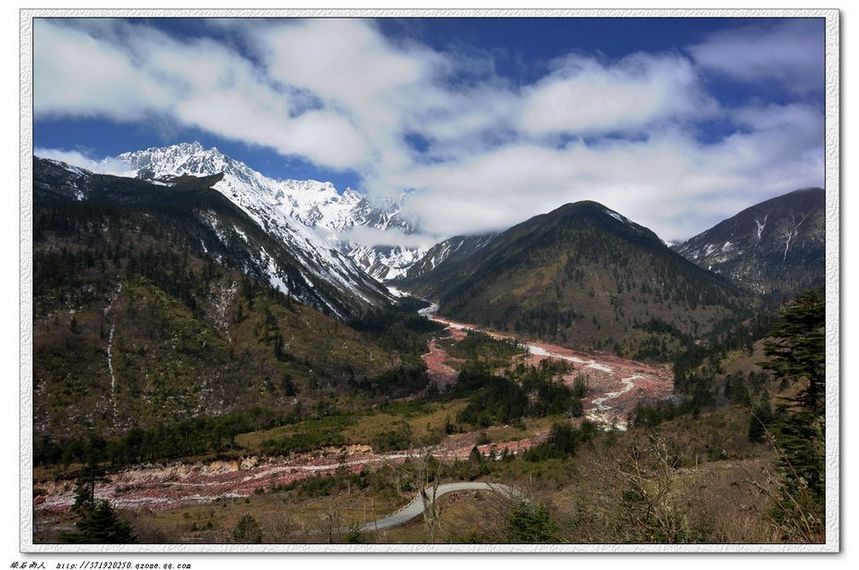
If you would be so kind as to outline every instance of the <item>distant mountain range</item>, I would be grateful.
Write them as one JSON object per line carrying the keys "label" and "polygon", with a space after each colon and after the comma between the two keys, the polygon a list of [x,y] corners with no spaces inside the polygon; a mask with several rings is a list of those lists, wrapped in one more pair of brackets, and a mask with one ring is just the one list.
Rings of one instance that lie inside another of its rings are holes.
{"label": "distant mountain range", "polygon": [[136,178],[98,174],[58,161],[34,158],[34,379],[37,433],[67,434],[92,429],[99,433],[116,433],[146,423],[240,410],[268,401],[279,407],[292,403],[296,394],[348,388],[402,365],[400,357],[344,323],[393,304],[392,291],[376,278],[395,276],[392,285],[439,304],[441,314],[487,328],[582,349],[606,350],[634,358],[665,361],[683,347],[750,314],[767,294],[777,299],[824,283],[824,191],[805,189],[758,204],[685,242],[668,247],[654,232],[593,201],[570,203],[495,234],[452,237],[422,252],[405,248],[384,250],[331,239],[333,232],[363,226],[381,231],[413,231],[394,203],[375,207],[357,192],[338,193],[332,185],[319,182],[269,179],[214,150],[190,144],[120,155],[136,172]]}
{"label": "distant mountain range", "polygon": [[778,298],[789,297],[809,288],[823,287],[825,282],[825,191],[819,188],[810,188],[795,191],[763,202],[746,209],[676,246],[676,251],[699,266],[725,276],[759,293],[773,295]]}
{"label": "distant mountain range", "polygon": [[[429,248],[368,244],[348,237],[349,230],[364,229],[385,233],[411,234],[417,230],[415,221],[404,217],[400,210],[400,202],[389,200],[373,203],[365,195],[348,188],[341,193],[329,182],[269,178],[213,148],[204,148],[200,143],[194,142],[124,153],[115,158],[130,166],[139,178],[162,183],[183,175],[203,176],[222,175],[213,187],[244,210],[260,218],[267,229],[294,225],[293,220],[315,231],[317,245],[325,249],[335,249],[372,277],[381,281],[399,280],[409,282],[430,271],[451,256],[446,272],[472,250],[488,245],[498,234],[452,237]],[[824,212],[823,189],[803,189],[753,206],[686,241],[667,244],[693,263],[721,275],[760,294],[783,297],[823,283]]]}
{"label": "distant mountain range", "polygon": [[312,180],[275,179],[267,177],[244,164],[225,155],[215,148],[205,148],[197,142],[123,153],[115,158],[130,165],[141,179],[162,180],[185,174],[200,176],[223,174],[223,179],[213,187],[245,209],[261,212],[273,223],[281,222],[286,217],[297,220],[307,227],[321,230],[338,250],[349,257],[366,272],[375,278],[385,280],[402,275],[424,253],[421,249],[392,245],[373,246],[350,240],[336,240],[338,233],[362,227],[383,231],[394,230],[408,235],[415,230],[414,223],[402,217],[399,202],[388,200],[372,204],[365,195],[348,188],[340,194],[331,183]]}
{"label": "distant mountain range", "polygon": [[[188,176],[207,178],[214,189],[246,214],[275,242],[285,245],[300,261],[301,275],[312,275],[329,285],[336,294],[311,293],[297,281],[289,283],[298,298],[344,319],[366,307],[390,302],[388,289],[374,280],[388,281],[421,295],[451,300],[448,294],[490,285],[483,280],[469,282],[489,260],[504,257],[506,266],[538,267],[530,244],[510,243],[510,237],[526,227],[543,232],[542,225],[551,223],[560,228],[558,212],[589,211],[585,219],[590,225],[600,213],[659,241],[662,249],[670,248],[690,262],[755,294],[783,298],[810,287],[822,286],[824,279],[824,192],[820,189],[799,190],[755,205],[688,240],[666,244],[649,231],[606,208],[586,202],[568,205],[499,233],[451,237],[428,249],[367,244],[347,238],[349,230],[361,229],[408,234],[417,230],[414,222],[401,216],[399,202],[371,203],[365,195],[347,188],[342,194],[330,183],[310,180],[278,180],[267,177],[213,148],[207,149],[195,142],[125,153],[115,157],[131,167],[138,178],[162,189]],[[598,231],[576,237],[576,246],[583,251],[589,238],[592,248],[602,248],[608,238]],[[626,261],[615,256],[590,274],[598,281],[600,272],[615,273]],[[268,252],[256,256],[256,272],[267,273],[274,283],[280,270],[267,267]],[[588,285],[609,294],[619,286],[614,279]],[[612,334],[588,336],[596,345],[604,346]],[[565,283],[542,277],[545,287],[566,287]],[[493,278],[493,283],[513,277],[500,269]],[[562,241],[550,246],[563,249],[569,246]],[[521,286],[519,274],[509,287]],[[640,278],[647,284],[646,266]],[[66,176],[78,169],[68,166]],[[579,266],[577,275],[588,272]],[[575,262],[564,259],[566,267]],[[621,245],[617,255],[627,250]]]}

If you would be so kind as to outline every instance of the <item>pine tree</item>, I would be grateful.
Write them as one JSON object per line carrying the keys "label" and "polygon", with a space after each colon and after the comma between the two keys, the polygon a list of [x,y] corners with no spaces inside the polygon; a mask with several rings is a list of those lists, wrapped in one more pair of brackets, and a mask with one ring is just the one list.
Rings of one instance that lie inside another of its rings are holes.
{"label": "pine tree", "polygon": [[80,517],[75,524],[76,532],[64,534],[62,538],[64,542],[80,544],[124,544],[136,542],[136,536],[130,524],[124,521],[119,517],[109,501],[95,499],[95,488],[97,483],[106,481],[103,470],[92,464],[84,468],[81,475],[76,482],[75,503],[71,509]]}
{"label": "pine tree", "polygon": [[765,344],[765,354],[771,357],[770,361],[762,365],[766,369],[771,370],[777,378],[784,379],[793,382],[808,382],[795,402],[814,414],[822,415],[825,410],[825,299],[821,293],[813,290],[799,296],[780,311],[781,319],[771,334],[772,339]]}
{"label": "pine tree", "polygon": [[72,511],[81,512],[93,509],[96,505],[95,494],[95,488],[97,483],[106,482],[107,480],[104,475],[104,470],[91,462],[90,464],[83,468],[80,475],[76,480],[75,497],[75,502],[72,508]]}
{"label": "pine tree", "polygon": [[82,544],[125,544],[137,542],[136,537],[130,524],[120,519],[115,510],[107,500],[100,500],[92,507],[85,510],[80,518],[75,524],[77,532],[64,535],[64,540],[71,543]]}
{"label": "pine tree", "polygon": [[796,538],[806,541],[822,541],[825,506],[825,301],[820,292],[810,291],[799,296],[780,311],[781,318],[771,335],[772,339],[765,344],[765,352],[771,359],[762,366],[787,385],[801,383],[802,387],[794,398],[786,398],[778,405],[773,422],[774,443],[780,454],[780,468],[783,478],[779,499],[773,511],[773,517],[788,539]]}
{"label": "pine tree", "polygon": [[262,529],[256,519],[250,515],[243,515],[234,528],[232,534],[232,541],[236,543],[261,543],[263,538]]}

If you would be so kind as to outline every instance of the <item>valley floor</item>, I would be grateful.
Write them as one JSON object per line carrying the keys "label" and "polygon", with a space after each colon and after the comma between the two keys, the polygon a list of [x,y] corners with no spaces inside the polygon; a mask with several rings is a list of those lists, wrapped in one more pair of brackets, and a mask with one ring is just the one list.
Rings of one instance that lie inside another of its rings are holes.
{"label": "valley floor", "polygon": [[[592,511],[623,509],[623,505],[600,503],[606,484],[621,488],[629,479],[615,464],[638,438],[637,434],[624,440],[628,418],[638,402],[672,399],[673,378],[670,368],[627,360],[608,354],[586,354],[550,344],[528,342],[524,353],[513,360],[535,366],[546,360],[562,360],[571,366],[562,380],[569,385],[585,377],[588,388],[583,417],[570,420],[564,417],[529,418],[517,426],[502,425],[447,435],[433,445],[379,452],[366,442],[366,434],[382,426],[409,423],[414,434],[438,429],[466,405],[462,400],[436,403],[404,416],[366,411],[351,420],[344,433],[349,444],[282,456],[259,454],[258,443],[274,436],[292,433],[289,426],[239,436],[236,441],[246,451],[229,459],[137,466],[113,473],[96,488],[96,497],[106,499],[132,519],[142,539],[154,542],[229,542],[235,538],[229,532],[245,514],[261,522],[265,542],[302,542],[366,540],[382,542],[425,541],[429,539],[420,517],[400,517],[389,529],[368,531],[367,524],[396,512],[415,496],[416,489],[402,486],[396,474],[400,466],[430,454],[444,465],[481,465],[467,474],[468,479],[510,485],[540,504],[549,504],[565,518],[581,516],[575,509]],[[683,501],[694,502],[698,493],[715,501],[745,501],[734,529],[719,529],[726,539],[774,540],[757,524],[765,493],[748,491],[752,488],[765,489],[773,477],[762,449],[720,439],[725,422],[743,422],[734,413],[723,416],[701,436],[707,440],[685,459],[687,471],[673,475]],[[504,541],[504,537],[478,532],[485,524],[469,528],[482,514],[496,519],[494,532],[502,533],[500,508],[510,509],[509,500],[478,489],[462,490],[439,499],[439,530],[433,539]],[[75,481],[44,472],[37,474],[35,506],[35,541],[56,542],[61,534],[72,529]],[[514,458],[546,439],[554,422],[579,424],[586,418],[608,430],[582,459],[529,463]],[[454,382],[462,362],[448,354],[444,343],[462,341],[471,325],[451,321],[428,312],[426,316],[447,326],[444,332],[431,340],[424,358],[431,380],[442,388]],[[370,471],[387,478],[385,484],[353,489],[353,481],[363,480]],[[743,448],[714,454],[713,446],[733,447]],[[564,538],[588,542],[590,534]],[[593,504],[569,493],[585,493]],[[330,488],[318,482],[320,477],[333,481]],[[475,446],[482,459],[474,459]],[[599,541],[599,531],[591,539]]]}
{"label": "valley floor", "polygon": [[[673,393],[673,376],[670,366],[655,366],[618,357],[609,353],[587,354],[553,344],[533,341],[523,341],[498,332],[482,329],[476,325],[454,321],[437,315],[435,305],[421,312],[428,318],[445,326],[450,337],[460,341],[468,330],[484,332],[493,338],[518,342],[527,349],[526,363],[537,367],[543,360],[559,360],[570,364],[572,369],[563,379],[570,387],[578,376],[583,375],[588,379],[588,397],[585,402],[587,420],[625,430],[627,418],[639,401],[653,401],[671,398]],[[455,372],[446,362],[444,351],[433,341],[430,346],[430,351],[424,358],[432,376],[440,380],[440,384],[447,385],[455,379]]]}

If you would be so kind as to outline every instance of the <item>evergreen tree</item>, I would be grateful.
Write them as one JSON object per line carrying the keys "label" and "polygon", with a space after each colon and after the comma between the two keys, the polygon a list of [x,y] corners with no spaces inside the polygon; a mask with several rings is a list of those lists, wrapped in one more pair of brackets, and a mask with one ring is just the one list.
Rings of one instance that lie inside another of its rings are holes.
{"label": "evergreen tree", "polygon": [[96,507],[95,490],[96,484],[108,481],[104,476],[104,470],[92,463],[82,469],[80,476],[76,479],[75,498],[75,502],[71,510],[81,513],[94,509]]}
{"label": "evergreen tree", "polygon": [[786,385],[801,383],[801,388],[795,397],[783,399],[775,414],[773,429],[775,444],[780,453],[780,469],[784,477],[779,498],[773,512],[774,519],[788,540],[818,541],[823,539],[825,475],[825,302],[822,293],[811,291],[799,296],[780,311],[781,317],[764,349],[770,360],[762,366],[770,371]]}
{"label": "evergreen tree", "polygon": [[137,542],[136,536],[130,524],[122,520],[108,501],[100,499],[94,506],[83,509],[81,517],[75,524],[76,532],[67,534],[63,536],[65,542],[80,544],[125,544]]}
{"label": "evergreen tree", "polygon": [[515,503],[512,507],[508,516],[507,525],[507,538],[510,543],[549,543],[558,541],[558,532],[557,523],[553,519],[550,511],[545,505],[529,503],[523,500]]}
{"label": "evergreen tree", "polygon": [[95,499],[95,490],[97,483],[107,481],[103,470],[95,464],[91,463],[84,468],[76,481],[75,500],[72,510],[80,517],[75,524],[76,532],[62,534],[62,541],[79,544],[123,544],[136,542],[136,536],[130,524],[122,520],[108,501]]}
{"label": "evergreen tree", "polygon": [[236,543],[261,543],[263,536],[261,527],[254,517],[250,515],[244,515],[238,522],[232,533],[232,541]]}
{"label": "evergreen tree", "polygon": [[825,410],[825,299],[819,291],[813,290],[799,296],[780,311],[781,318],[771,334],[772,339],[765,344],[765,354],[772,358],[761,367],[772,371],[776,377],[793,382],[801,381],[807,383],[796,400],[797,404],[812,413],[822,415]]}
{"label": "evergreen tree", "polygon": [[469,455],[469,462],[476,463],[480,463],[483,461],[483,457],[480,452],[476,444],[472,449]]}

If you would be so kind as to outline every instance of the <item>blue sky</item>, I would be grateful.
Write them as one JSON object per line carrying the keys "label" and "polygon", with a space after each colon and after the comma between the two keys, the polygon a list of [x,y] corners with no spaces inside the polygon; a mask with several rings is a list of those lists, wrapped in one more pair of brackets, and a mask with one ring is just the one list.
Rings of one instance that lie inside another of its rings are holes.
{"label": "blue sky", "polygon": [[502,229],[525,218],[578,199],[596,199],[671,239],[687,237],[755,202],[798,188],[823,183],[823,20],[723,19],[605,19],[174,20],[40,20],[35,27],[34,144],[38,154],[66,158],[87,167],[109,169],[103,159],[125,151],[195,140],[214,147],[271,177],[326,179],[383,198],[410,190],[404,206],[431,236]]}

